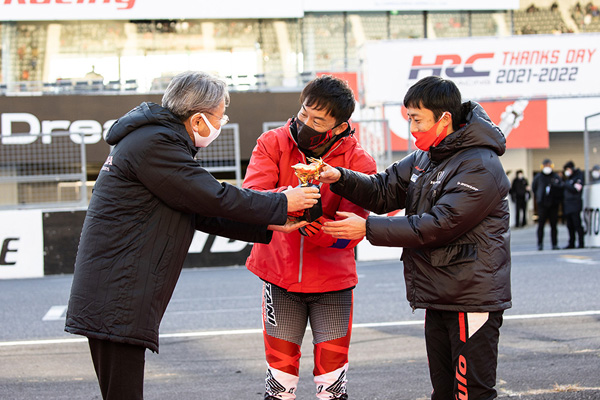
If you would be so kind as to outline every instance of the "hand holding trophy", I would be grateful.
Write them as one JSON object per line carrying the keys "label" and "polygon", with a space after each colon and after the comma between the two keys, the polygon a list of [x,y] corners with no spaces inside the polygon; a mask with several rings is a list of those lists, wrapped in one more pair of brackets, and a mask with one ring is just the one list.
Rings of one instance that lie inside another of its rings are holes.
{"label": "hand holding trophy", "polygon": [[[324,163],[322,159],[317,159],[309,157],[307,160],[312,163],[308,165],[299,163],[291,167],[295,170],[295,174],[299,179],[302,187],[314,186],[318,188],[318,186],[309,182],[312,180],[318,179],[324,166]],[[321,199],[319,199],[317,204],[311,208],[304,210],[298,218],[301,221],[313,222],[314,221],[323,215]]]}

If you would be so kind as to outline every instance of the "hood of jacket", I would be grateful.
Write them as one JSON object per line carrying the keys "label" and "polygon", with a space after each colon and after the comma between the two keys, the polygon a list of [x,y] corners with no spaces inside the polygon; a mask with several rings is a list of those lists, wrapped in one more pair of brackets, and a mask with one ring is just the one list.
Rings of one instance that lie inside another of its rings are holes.
{"label": "hood of jacket", "polygon": [[438,162],[454,154],[458,151],[471,147],[484,147],[492,149],[499,156],[503,155],[506,150],[506,138],[502,132],[491,120],[483,108],[477,102],[467,102],[463,104],[464,126],[449,135],[437,146],[430,149],[429,154],[432,161]]}
{"label": "hood of jacket", "polygon": [[150,102],[143,102],[116,121],[109,130],[105,139],[109,145],[115,145],[132,132],[145,126],[151,125],[155,125],[163,126],[172,131],[182,134],[187,140],[188,145],[192,147],[195,153],[197,150],[187,132],[183,123],[169,110],[157,104]]}

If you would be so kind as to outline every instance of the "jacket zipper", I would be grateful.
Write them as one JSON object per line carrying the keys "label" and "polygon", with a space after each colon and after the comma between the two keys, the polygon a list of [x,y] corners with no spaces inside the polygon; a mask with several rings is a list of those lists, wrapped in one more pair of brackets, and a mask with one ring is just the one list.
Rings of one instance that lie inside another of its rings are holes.
{"label": "jacket zipper", "polygon": [[[301,238],[299,260],[299,264],[298,283],[302,283],[303,263],[304,242],[304,238],[302,235]],[[321,157],[324,161],[326,157],[327,157],[343,143],[342,139],[338,144],[330,149],[325,155]],[[301,155],[301,157],[305,164],[308,162],[307,158],[303,152],[302,152],[298,149]]]}
{"label": "jacket zipper", "polygon": [[304,238],[305,237],[301,236],[300,250],[299,269],[298,279],[298,283],[300,283],[302,282],[303,262],[303,252],[304,242]]}

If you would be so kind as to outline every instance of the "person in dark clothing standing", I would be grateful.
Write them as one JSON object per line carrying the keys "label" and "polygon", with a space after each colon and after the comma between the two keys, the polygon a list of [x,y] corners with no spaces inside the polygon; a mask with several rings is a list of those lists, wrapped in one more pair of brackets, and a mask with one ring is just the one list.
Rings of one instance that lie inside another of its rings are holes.
{"label": "person in dark clothing standing", "polygon": [[419,149],[375,175],[369,175],[339,167],[326,167],[319,180],[330,185],[332,191],[380,215],[404,207],[405,217],[370,216],[366,219],[351,213],[337,213],[347,218],[325,223],[322,230],[334,237],[354,240],[365,236],[372,245],[402,247],[407,298],[412,308],[426,308],[425,327],[425,340],[433,391],[431,400],[470,399],[492,399],[498,397],[495,388],[499,337],[504,311],[511,307],[510,270],[511,266],[508,193],[511,185],[499,160],[506,148],[504,134],[491,121],[481,106],[473,102],[461,103],[461,94],[453,82],[432,75],[419,81],[409,89],[404,99],[410,122],[410,130]]}
{"label": "person in dark clothing standing", "polygon": [[542,171],[535,176],[532,184],[532,188],[537,206],[538,221],[537,238],[538,250],[543,250],[544,229],[547,221],[549,221],[551,229],[551,242],[553,251],[559,249],[558,244],[558,232],[557,228],[559,207],[562,201],[563,193],[563,182],[559,175],[552,170],[554,165],[550,159],[544,159],[542,166]]}
{"label": "person in dark clothing standing", "polygon": [[574,162],[570,161],[565,164],[563,169],[564,183],[564,189],[563,212],[566,222],[569,234],[569,239],[567,249],[575,248],[576,234],[578,238],[578,248],[584,248],[584,230],[582,225],[581,214],[583,207],[582,197],[584,181],[584,173],[579,169],[575,167]]}
{"label": "person in dark clothing standing", "polygon": [[199,147],[206,147],[219,135],[221,128],[228,120],[225,111],[229,98],[225,83],[205,73],[185,72],[173,78],[164,95],[161,106],[151,103],[143,103],[119,119],[111,128],[106,137],[107,143],[114,146],[97,179],[82,229],[66,318],[65,331],[87,337],[102,396],[106,400],[143,400],[143,381],[146,348],[158,353],[159,326],[177,282],[195,230],[240,240],[267,243],[271,240],[273,230],[285,231],[298,228],[300,224],[285,227],[288,213],[312,207],[320,196],[317,189],[293,189],[279,193],[262,193],[219,182],[194,159]]}
{"label": "person in dark clothing standing", "polygon": [[527,224],[527,204],[531,194],[529,190],[529,185],[527,179],[525,178],[522,170],[517,170],[515,179],[513,180],[510,191],[511,200],[515,203],[516,216],[515,227],[525,227]]}

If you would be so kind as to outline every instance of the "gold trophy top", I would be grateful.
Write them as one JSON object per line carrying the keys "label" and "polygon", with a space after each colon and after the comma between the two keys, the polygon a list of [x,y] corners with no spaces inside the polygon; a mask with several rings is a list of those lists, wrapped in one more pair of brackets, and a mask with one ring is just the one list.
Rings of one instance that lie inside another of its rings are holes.
{"label": "gold trophy top", "polygon": [[306,159],[312,163],[308,165],[301,163],[291,166],[295,170],[295,174],[299,179],[301,183],[301,186],[307,186],[311,180],[318,179],[323,168],[324,164],[323,159],[317,159],[310,157]]}

